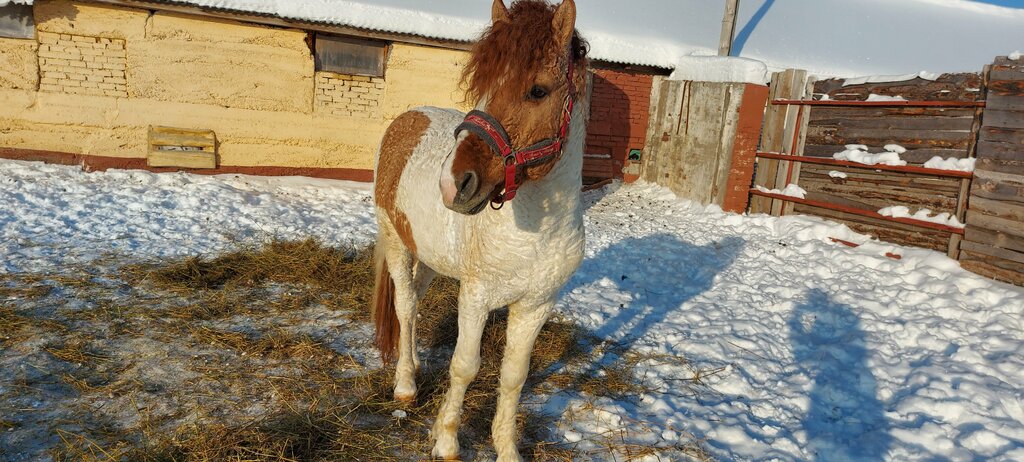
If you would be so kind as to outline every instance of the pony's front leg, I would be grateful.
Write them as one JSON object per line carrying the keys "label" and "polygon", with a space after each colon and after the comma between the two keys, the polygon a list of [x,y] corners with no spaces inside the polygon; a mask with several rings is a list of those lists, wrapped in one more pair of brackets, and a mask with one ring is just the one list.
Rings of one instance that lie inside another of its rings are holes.
{"label": "pony's front leg", "polygon": [[479,292],[471,289],[464,285],[460,292],[458,312],[458,337],[450,368],[450,385],[432,429],[432,436],[435,442],[432,452],[433,457],[448,460],[459,460],[458,430],[465,393],[469,385],[475,377],[480,368],[480,344],[489,309],[481,303]]}
{"label": "pony's front leg", "polygon": [[516,414],[522,389],[529,372],[530,358],[537,336],[551,313],[553,302],[545,302],[540,304],[517,303],[510,306],[506,337],[506,343],[501,368],[499,394],[495,417],[492,423],[492,437],[498,457],[498,462],[521,461],[517,446],[518,440],[516,429]]}

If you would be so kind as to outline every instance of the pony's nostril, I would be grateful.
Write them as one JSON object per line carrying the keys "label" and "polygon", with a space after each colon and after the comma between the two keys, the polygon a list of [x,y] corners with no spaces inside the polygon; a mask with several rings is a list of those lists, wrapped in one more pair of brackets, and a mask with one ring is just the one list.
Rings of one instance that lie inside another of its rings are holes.
{"label": "pony's nostril", "polygon": [[474,172],[470,171],[464,174],[459,184],[458,191],[459,195],[463,200],[470,198],[476,191],[478,183],[477,175]]}

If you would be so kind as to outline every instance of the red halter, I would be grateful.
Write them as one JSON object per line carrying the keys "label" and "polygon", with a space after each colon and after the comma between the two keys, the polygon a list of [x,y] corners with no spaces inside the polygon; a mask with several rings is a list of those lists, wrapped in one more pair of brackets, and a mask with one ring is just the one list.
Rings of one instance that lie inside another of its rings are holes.
{"label": "red halter", "polygon": [[544,140],[519,150],[513,149],[509,136],[501,124],[495,118],[483,111],[475,110],[469,112],[462,123],[455,130],[455,137],[465,130],[475,133],[492,148],[496,154],[503,159],[505,174],[504,190],[491,199],[492,207],[500,208],[503,203],[514,198],[520,185],[516,178],[521,167],[537,165],[551,160],[561,152],[567,137],[574,101],[575,86],[573,80],[573,54],[570,48],[568,63],[568,91],[563,108],[561,125],[557,137]]}

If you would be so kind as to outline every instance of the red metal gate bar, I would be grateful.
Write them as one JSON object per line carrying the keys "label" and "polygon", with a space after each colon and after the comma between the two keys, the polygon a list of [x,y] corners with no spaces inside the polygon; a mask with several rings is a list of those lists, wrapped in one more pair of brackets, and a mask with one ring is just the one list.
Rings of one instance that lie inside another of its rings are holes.
{"label": "red metal gate bar", "polygon": [[973,172],[929,168],[916,166],[896,166],[879,164],[871,165],[825,158],[804,156],[796,156],[784,154],[767,152],[757,152],[755,156],[764,158],[826,165],[890,171],[933,175],[968,179],[973,178]]}
{"label": "red metal gate bar", "polygon": [[831,100],[797,100],[779,99],[770,101],[774,105],[795,105],[818,106],[850,106],[873,107],[939,107],[962,108],[970,108],[985,107],[986,101],[853,101]]}
{"label": "red metal gate bar", "polygon": [[858,215],[885,221],[895,222],[957,234],[964,235],[964,229],[927,221],[908,218],[885,216],[876,212],[842,205],[825,202],[803,199],[796,197],[777,194],[760,191],[755,188],[751,188],[749,192],[754,195],[816,207]]}

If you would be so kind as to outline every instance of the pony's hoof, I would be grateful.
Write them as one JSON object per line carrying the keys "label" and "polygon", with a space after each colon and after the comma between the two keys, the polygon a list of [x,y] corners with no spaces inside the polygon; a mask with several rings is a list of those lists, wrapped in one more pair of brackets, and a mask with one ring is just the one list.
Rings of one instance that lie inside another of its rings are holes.
{"label": "pony's hoof", "polygon": [[403,402],[408,403],[415,401],[416,394],[417,390],[415,385],[411,386],[399,386],[401,385],[395,387],[393,395],[395,400]]}
{"label": "pony's hoof", "polygon": [[453,438],[439,438],[435,443],[432,452],[432,457],[437,460],[454,461],[461,460],[457,441]]}

